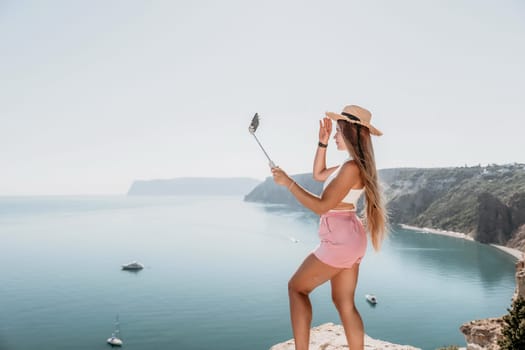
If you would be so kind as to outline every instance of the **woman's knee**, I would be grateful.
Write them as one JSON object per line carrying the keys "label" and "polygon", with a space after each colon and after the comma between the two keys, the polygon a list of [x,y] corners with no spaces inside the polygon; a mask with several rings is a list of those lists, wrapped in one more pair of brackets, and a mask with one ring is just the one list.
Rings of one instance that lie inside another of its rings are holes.
{"label": "woman's knee", "polygon": [[308,295],[311,291],[312,290],[308,290],[305,286],[303,286],[299,283],[293,278],[289,280],[288,285],[288,293],[291,294],[299,294]]}
{"label": "woman's knee", "polygon": [[332,294],[332,300],[337,310],[345,310],[352,309],[350,310],[356,309],[355,306],[353,295]]}

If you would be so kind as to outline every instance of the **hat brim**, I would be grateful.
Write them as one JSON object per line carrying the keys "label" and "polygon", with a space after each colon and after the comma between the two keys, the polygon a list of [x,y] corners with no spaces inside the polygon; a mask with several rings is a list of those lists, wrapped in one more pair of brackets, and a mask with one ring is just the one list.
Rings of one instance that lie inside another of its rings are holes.
{"label": "hat brim", "polygon": [[383,135],[383,133],[378,129],[373,126],[374,125],[363,123],[363,122],[351,120],[345,116],[342,115],[337,113],[331,112],[326,112],[325,115],[329,118],[336,121],[337,120],[343,120],[352,123],[361,125],[367,127],[372,135],[379,136]]}

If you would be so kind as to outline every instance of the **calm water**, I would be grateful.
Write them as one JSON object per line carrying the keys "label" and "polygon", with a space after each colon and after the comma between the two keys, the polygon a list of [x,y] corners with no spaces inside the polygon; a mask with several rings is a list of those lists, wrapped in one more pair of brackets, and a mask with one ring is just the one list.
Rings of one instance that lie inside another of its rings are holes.
{"label": "calm water", "polygon": [[[108,349],[105,341],[112,333],[115,316],[119,314],[125,349],[184,349],[262,350],[292,337],[288,317],[287,281],[300,262],[317,244],[317,218],[307,213],[290,212],[282,207],[248,203],[237,197],[48,197],[7,198],[0,198],[0,263],[3,268],[0,277],[0,349],[77,349]],[[514,287],[514,258],[489,246],[453,238],[395,229],[380,254],[369,251],[361,266],[356,302],[364,320],[367,333],[374,338],[431,349],[450,344],[465,344],[458,328],[465,321],[502,315],[509,306]],[[313,325],[340,321],[330,299],[329,287],[325,284],[312,294],[314,313]],[[142,261],[147,267],[138,273],[120,271],[120,265],[132,260]],[[375,308],[368,305],[363,296],[367,293],[375,293],[380,303]]]}

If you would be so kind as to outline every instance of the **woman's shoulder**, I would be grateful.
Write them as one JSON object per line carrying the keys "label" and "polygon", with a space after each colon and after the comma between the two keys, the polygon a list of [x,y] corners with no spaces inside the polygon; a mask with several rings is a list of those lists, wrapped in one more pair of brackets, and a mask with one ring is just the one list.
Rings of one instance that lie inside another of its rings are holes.
{"label": "woman's shoulder", "polygon": [[360,170],[357,164],[354,159],[350,159],[346,161],[341,165],[340,173],[344,173],[347,175],[353,175],[351,174],[359,175],[360,171]]}

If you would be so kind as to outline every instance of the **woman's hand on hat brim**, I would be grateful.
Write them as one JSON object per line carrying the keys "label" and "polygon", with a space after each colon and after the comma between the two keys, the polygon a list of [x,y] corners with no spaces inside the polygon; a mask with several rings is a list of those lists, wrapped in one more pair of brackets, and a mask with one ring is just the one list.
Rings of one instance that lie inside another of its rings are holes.
{"label": "woman's hand on hat brim", "polygon": [[332,122],[330,118],[325,117],[319,121],[319,141],[322,143],[327,144],[329,140],[330,136],[332,132]]}

